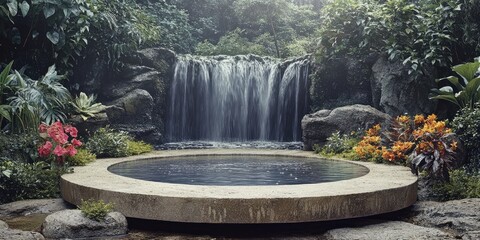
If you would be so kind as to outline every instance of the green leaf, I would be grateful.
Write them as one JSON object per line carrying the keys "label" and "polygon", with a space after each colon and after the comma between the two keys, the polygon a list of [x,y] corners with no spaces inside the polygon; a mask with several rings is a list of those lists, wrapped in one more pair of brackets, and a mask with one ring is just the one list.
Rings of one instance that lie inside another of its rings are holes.
{"label": "green leaf", "polygon": [[454,76],[450,76],[445,78],[439,79],[436,80],[437,83],[442,81],[443,80],[447,80],[452,84],[459,90],[462,90],[464,87],[459,83],[459,79],[456,77]]}
{"label": "green leaf", "polygon": [[480,66],[480,62],[470,62],[468,63],[462,64],[454,66],[452,69],[464,79],[466,85],[472,79],[473,79]]}
{"label": "green leaf", "polygon": [[8,105],[0,105],[0,116],[8,120],[8,121],[12,121],[11,120],[10,114],[8,110],[10,109],[10,106]]}
{"label": "green leaf", "polygon": [[449,102],[453,103],[458,106],[461,107],[460,103],[457,100],[453,94],[449,95],[439,95],[430,97],[429,99],[433,99],[449,101]]}
{"label": "green leaf", "polygon": [[9,10],[11,15],[14,16],[16,16],[18,12],[18,4],[16,0],[9,0],[9,2],[7,4]]}
{"label": "green leaf", "polygon": [[10,170],[6,170],[2,171],[2,174],[8,178],[10,178],[12,173],[12,171]]}
{"label": "green leaf", "polygon": [[56,10],[55,9],[53,6],[48,5],[44,7],[43,11],[45,18],[46,19],[47,19],[53,15],[54,15]]}
{"label": "green leaf", "polygon": [[30,7],[30,5],[25,1],[24,1],[20,4],[19,5],[20,9],[22,13],[23,18],[24,17],[28,14]]}
{"label": "green leaf", "polygon": [[54,44],[57,45],[60,39],[60,36],[58,32],[55,31],[51,31],[46,33],[46,37]]}

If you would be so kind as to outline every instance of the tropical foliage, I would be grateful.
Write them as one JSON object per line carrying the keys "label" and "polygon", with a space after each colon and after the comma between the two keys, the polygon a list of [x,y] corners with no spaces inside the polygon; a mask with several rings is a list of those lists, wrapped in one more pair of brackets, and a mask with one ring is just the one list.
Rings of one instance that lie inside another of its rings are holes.
{"label": "tropical foliage", "polygon": [[456,76],[451,76],[437,80],[437,82],[441,82],[447,80],[451,86],[445,86],[439,89],[433,89],[434,93],[431,99],[445,100],[454,104],[461,109],[468,107],[472,109],[480,100],[480,58],[478,61],[457,65],[451,68],[460,78]]}
{"label": "tropical foliage", "polygon": [[96,96],[92,94],[93,95],[88,96],[83,92],[81,92],[71,103],[74,109],[74,112],[80,115],[84,121],[88,119],[105,110],[106,107],[103,104],[99,103],[95,103],[96,97]]}
{"label": "tropical foliage", "polygon": [[317,53],[320,59],[329,59],[344,55],[364,56],[373,53],[379,53],[386,54],[390,60],[402,62],[410,68],[409,73],[415,75],[421,75],[431,67],[441,68],[450,67],[454,63],[458,63],[472,58],[480,52],[480,45],[478,39],[480,35],[480,5],[478,0],[431,0],[421,1],[399,0],[376,1],[366,0],[330,0],[322,10],[322,24],[320,28],[320,45]]}
{"label": "tropical foliage", "polygon": [[366,134],[354,149],[359,160],[369,160],[377,162],[387,162],[399,164],[409,164],[414,173],[425,172],[429,178],[448,180],[448,172],[455,166],[456,154],[459,144],[451,130],[444,121],[438,121],[437,116],[432,114],[425,118],[423,115],[417,115],[413,118],[406,116],[399,116],[392,122],[388,128],[384,129],[385,134],[381,134],[381,126],[377,125],[366,131]]}
{"label": "tropical foliage", "polygon": [[463,144],[465,149],[467,161],[466,168],[467,172],[479,172],[480,168],[480,107],[479,103],[475,103],[474,108],[467,107],[458,112],[452,122],[452,127],[456,133],[459,137]]}

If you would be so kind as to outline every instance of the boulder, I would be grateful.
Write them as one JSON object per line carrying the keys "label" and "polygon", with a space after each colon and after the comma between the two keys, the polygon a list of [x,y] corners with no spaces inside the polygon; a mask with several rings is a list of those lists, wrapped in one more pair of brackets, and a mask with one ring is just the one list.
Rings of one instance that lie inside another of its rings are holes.
{"label": "boulder", "polygon": [[37,232],[25,231],[13,229],[1,229],[0,227],[0,240],[43,240],[45,239],[41,234]]}
{"label": "boulder", "polygon": [[425,76],[417,78],[408,74],[408,68],[398,61],[394,62],[390,62],[384,55],[376,61],[372,68],[372,77],[371,81],[373,106],[392,116],[408,113],[409,114],[430,113],[435,110],[436,103],[427,98],[432,88],[437,87],[434,80],[436,76]]}
{"label": "boulder", "polygon": [[355,239],[362,240],[396,240],[400,239],[405,240],[417,240],[424,239],[422,240],[437,239],[456,239],[442,231],[437,229],[418,226],[409,223],[398,221],[390,221],[388,222],[384,222],[353,228],[339,228],[330,230],[325,233],[322,239],[333,240]]}
{"label": "boulder", "polygon": [[426,201],[417,203],[413,206],[412,211],[417,214],[411,219],[415,224],[429,227],[446,228],[454,232],[460,236],[480,236],[480,198],[476,198],[474,199],[466,199],[441,202]]}
{"label": "boulder", "polygon": [[10,203],[6,204],[0,205],[0,218],[5,219],[13,218],[14,217],[25,216],[33,214],[48,214],[67,209],[70,209],[69,204],[62,199],[58,198],[59,199],[50,199],[28,200],[24,200]]}
{"label": "boulder", "polygon": [[127,220],[120,212],[113,212],[109,213],[104,221],[95,221],[87,218],[82,214],[80,210],[65,210],[63,211],[57,212],[46,217],[44,224],[42,226],[42,232],[45,237],[49,239],[82,238],[108,237],[124,235],[127,233]]}
{"label": "boulder", "polygon": [[107,126],[110,123],[107,115],[104,111],[100,113],[94,115],[96,116],[86,119],[88,120],[83,120],[81,116],[79,115],[75,115],[70,118],[70,123],[76,127],[78,131],[80,136],[88,136],[89,134],[94,132],[100,128]]}
{"label": "boulder", "polygon": [[114,107],[108,107],[106,110],[109,120],[113,123],[146,123],[151,122],[152,118],[152,114],[154,103],[152,96],[145,90],[139,89],[135,89],[124,96],[120,98],[109,104]]}
{"label": "boulder", "polygon": [[8,224],[7,223],[0,220],[0,230],[4,229],[8,229]]}
{"label": "boulder", "polygon": [[305,150],[312,150],[314,144],[324,145],[333,132],[339,131],[342,133],[349,133],[353,131],[361,131],[369,128],[375,124],[383,123],[390,119],[390,116],[377,110],[370,106],[357,104],[357,105],[346,106],[334,109],[335,110],[321,110],[315,113],[307,115],[302,119],[302,124],[304,147]]}

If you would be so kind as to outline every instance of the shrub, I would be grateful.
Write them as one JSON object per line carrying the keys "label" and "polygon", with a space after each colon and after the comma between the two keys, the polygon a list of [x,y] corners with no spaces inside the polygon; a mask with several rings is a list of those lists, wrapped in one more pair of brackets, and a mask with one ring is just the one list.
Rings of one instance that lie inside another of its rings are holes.
{"label": "shrub", "polygon": [[64,168],[51,168],[46,162],[39,162],[31,164],[11,161],[0,162],[0,204],[19,200],[28,199],[48,198],[59,197],[59,179],[60,175],[67,172]]}
{"label": "shrub", "polygon": [[10,160],[18,162],[27,162],[32,163],[37,157],[37,147],[39,143],[40,139],[39,135],[36,133],[28,133],[10,134],[6,134],[0,131],[0,161],[5,160]]}
{"label": "shrub", "polygon": [[478,173],[474,174],[469,173],[464,170],[458,169],[450,172],[450,181],[442,183],[435,185],[433,189],[435,194],[439,199],[444,201],[457,199],[470,198],[480,198],[480,176]]}
{"label": "shrub", "polygon": [[478,171],[480,168],[480,110],[480,104],[476,103],[474,108],[465,108],[458,112],[456,116],[452,122],[452,126],[456,133],[462,141],[464,145],[466,154],[467,162],[467,171]]}
{"label": "shrub", "polygon": [[128,155],[139,155],[139,154],[151,152],[153,149],[152,145],[146,143],[142,141],[127,140],[127,149]]}
{"label": "shrub", "polygon": [[324,154],[338,154],[351,151],[358,143],[359,142],[358,138],[355,137],[355,132],[353,132],[349,135],[345,134],[341,134],[340,135],[340,131],[334,132],[331,136],[327,138],[327,142],[325,146],[320,150]]}
{"label": "shrub", "polygon": [[382,150],[380,133],[381,127],[379,124],[377,124],[365,132],[366,134],[353,150],[355,151],[357,160],[367,161],[382,162]]}
{"label": "shrub", "polygon": [[124,157],[129,155],[128,150],[128,141],[131,140],[130,136],[126,132],[122,131],[116,131],[112,129],[108,128],[101,128],[92,135],[86,144],[86,149],[88,149],[91,153],[95,154],[98,158],[113,157]]}
{"label": "shrub", "polygon": [[437,116],[432,114],[426,118],[422,115],[417,115],[412,119],[408,116],[400,116],[395,119],[387,129],[385,129],[386,134],[380,135],[381,126],[377,125],[367,131],[365,136],[354,149],[358,160],[371,160],[376,162],[380,162],[384,161],[399,164],[406,164],[410,163],[411,171],[417,174],[420,171],[425,171],[427,177],[435,178],[444,180],[448,179],[448,171],[452,168],[458,144],[451,129],[447,128],[445,121],[437,121]]}
{"label": "shrub", "polygon": [[77,154],[76,155],[67,157],[66,161],[69,166],[83,166],[96,160],[96,155],[90,152],[89,150],[81,148],[77,150]]}
{"label": "shrub", "polygon": [[102,200],[96,201],[92,199],[84,201],[83,198],[79,207],[79,208],[84,215],[88,218],[92,220],[99,221],[105,220],[106,217],[109,212],[112,212],[114,207],[112,203],[106,203]]}

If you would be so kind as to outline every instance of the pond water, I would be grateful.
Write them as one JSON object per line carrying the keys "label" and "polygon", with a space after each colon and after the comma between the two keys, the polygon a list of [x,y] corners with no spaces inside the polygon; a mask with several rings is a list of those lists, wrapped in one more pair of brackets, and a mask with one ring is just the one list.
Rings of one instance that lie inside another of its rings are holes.
{"label": "pond water", "polygon": [[202,156],[144,160],[125,162],[114,165],[109,168],[110,172],[123,176],[143,180],[168,183],[199,185],[228,186],[284,185],[303,184],[308,184],[339,181],[359,177],[367,174],[369,170],[365,167],[359,165],[341,161],[336,161],[312,158],[269,156],[234,155],[232,156]]}

